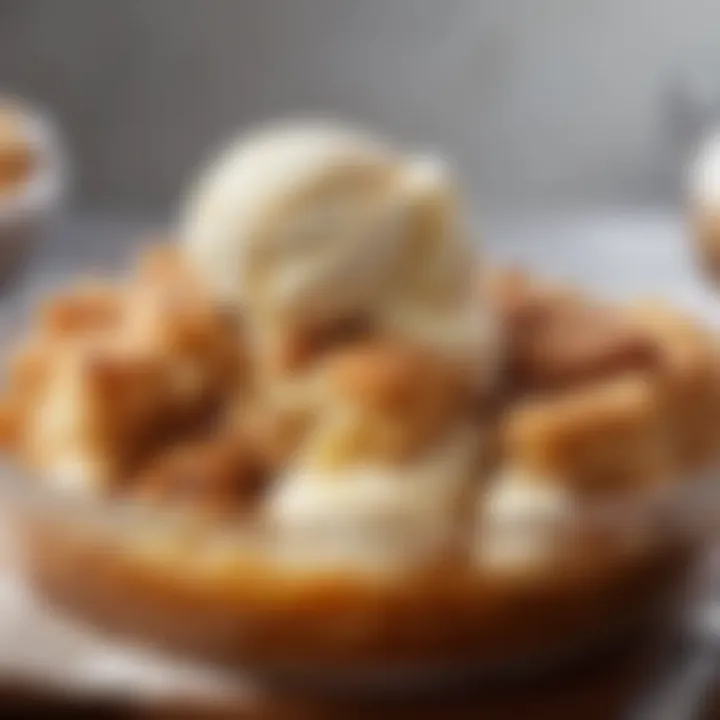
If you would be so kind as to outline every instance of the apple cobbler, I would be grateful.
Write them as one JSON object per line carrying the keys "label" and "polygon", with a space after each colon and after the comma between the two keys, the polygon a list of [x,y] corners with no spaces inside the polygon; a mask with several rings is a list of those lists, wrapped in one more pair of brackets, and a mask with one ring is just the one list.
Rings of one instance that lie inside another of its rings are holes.
{"label": "apple cobbler", "polygon": [[641,528],[606,524],[597,507],[633,507],[673,492],[716,463],[720,407],[718,342],[710,331],[663,304],[616,306],[594,300],[579,290],[517,272],[477,266],[447,171],[437,163],[405,156],[356,131],[330,127],[282,127],[231,147],[199,181],[184,209],[178,243],[150,248],[129,277],[111,282],[85,281],[47,303],[12,356],[0,427],[7,451],[51,489],[95,499],[102,506],[138,509],[144,521],[123,532],[78,532],[78,519],[35,517],[27,523],[32,573],[49,594],[105,625],[224,662],[332,668],[372,664],[512,663],[562,652],[648,622],[671,600],[687,562],[687,544],[655,518]]}

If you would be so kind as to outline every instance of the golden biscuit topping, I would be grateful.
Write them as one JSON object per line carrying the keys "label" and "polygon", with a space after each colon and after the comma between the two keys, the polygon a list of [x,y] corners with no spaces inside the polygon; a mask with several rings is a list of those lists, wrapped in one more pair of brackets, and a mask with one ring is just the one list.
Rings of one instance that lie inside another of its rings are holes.
{"label": "golden biscuit topping", "polygon": [[507,332],[507,356],[509,383],[520,392],[546,391],[581,384],[627,371],[652,369],[657,364],[659,352],[653,337],[621,309],[599,304],[571,289],[538,283],[517,272],[510,272],[495,277],[491,291],[500,309]]}
{"label": "golden biscuit topping", "polygon": [[260,496],[269,479],[296,465],[341,473],[355,466],[399,467],[414,462],[463,428],[474,428],[478,450],[472,464],[476,485],[502,468],[517,468],[528,477],[545,478],[583,496],[638,490],[663,483],[713,459],[720,409],[720,377],[716,340],[693,321],[659,304],[622,309],[600,305],[571,290],[538,282],[522,274],[496,273],[490,291],[507,331],[508,343],[501,371],[507,390],[499,405],[479,404],[466,375],[439,353],[376,334],[363,324],[349,323],[302,341],[279,365],[272,383],[247,352],[242,319],[214,301],[177,249],[167,245],[146,250],[135,275],[115,284],[87,280],[45,304],[28,339],[12,355],[0,426],[3,443],[35,469],[75,486],[93,486],[160,502],[247,508],[245,489],[257,485]]}
{"label": "golden biscuit topping", "polygon": [[535,473],[540,477],[557,478],[563,483],[584,492],[604,492],[642,488],[667,481],[669,470],[666,432],[657,389],[649,378],[641,375],[627,375],[541,399],[525,401],[510,409],[505,420],[503,433],[507,462]]}
{"label": "golden biscuit topping", "polygon": [[132,491],[142,501],[157,504],[173,504],[206,511],[215,516],[241,509],[252,510],[262,495],[269,479],[268,468],[258,448],[247,437],[234,433],[219,435],[206,440],[192,441],[172,447],[160,453],[136,479]]}
{"label": "golden biscuit topping", "polygon": [[117,285],[86,284],[46,304],[38,319],[37,328],[14,358],[10,370],[5,414],[16,419],[16,448],[32,467],[43,472],[79,475],[79,482],[102,487],[124,481],[155,448],[213,420],[213,416],[240,391],[243,372],[242,336],[217,307],[190,293],[183,293],[169,283],[139,284],[132,281]]}

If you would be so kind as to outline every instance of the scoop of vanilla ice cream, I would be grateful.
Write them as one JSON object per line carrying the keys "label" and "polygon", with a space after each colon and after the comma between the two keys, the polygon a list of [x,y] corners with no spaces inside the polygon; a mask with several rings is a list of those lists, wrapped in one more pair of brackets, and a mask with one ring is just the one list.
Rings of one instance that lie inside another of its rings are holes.
{"label": "scoop of vanilla ice cream", "polygon": [[243,306],[257,336],[273,338],[288,330],[360,314],[392,336],[435,348],[448,356],[475,361],[496,346],[495,325],[484,315],[476,294],[476,262],[458,210],[457,194],[443,164],[432,158],[404,157],[373,136],[333,124],[285,125],[236,142],[228,148],[199,180],[184,208],[180,229],[188,252],[219,294]]}
{"label": "scoop of vanilla ice cream", "polygon": [[498,326],[487,305],[482,305],[477,296],[477,259],[463,224],[456,190],[446,167],[435,158],[419,158],[406,163],[404,191],[408,208],[405,232],[405,254],[389,292],[379,311],[379,323],[389,334],[432,349],[449,359],[474,363],[477,373],[484,378],[494,373],[499,337]]}
{"label": "scoop of vanilla ice cream", "polygon": [[348,127],[323,123],[278,126],[232,143],[199,179],[184,208],[180,227],[188,253],[220,294],[245,306],[251,319],[301,324],[313,322],[330,312],[340,313],[371,303],[401,239],[396,232],[399,209],[392,195],[398,169],[398,157],[379,140]]}
{"label": "scoop of vanilla ice cream", "polygon": [[505,468],[494,478],[488,491],[484,491],[478,501],[477,518],[477,531],[475,543],[475,560],[477,565],[495,571],[512,572],[541,567],[552,560],[562,538],[562,531],[572,517],[574,499],[569,490],[560,483],[541,478],[521,468]]}
{"label": "scoop of vanilla ice cream", "polygon": [[379,571],[412,566],[412,560],[421,560],[445,541],[457,521],[461,504],[475,466],[478,449],[477,433],[463,428],[423,456],[407,463],[397,465],[355,462],[340,468],[316,467],[308,455],[283,475],[270,495],[266,509],[268,521],[278,534],[278,560],[292,566],[351,567]]}

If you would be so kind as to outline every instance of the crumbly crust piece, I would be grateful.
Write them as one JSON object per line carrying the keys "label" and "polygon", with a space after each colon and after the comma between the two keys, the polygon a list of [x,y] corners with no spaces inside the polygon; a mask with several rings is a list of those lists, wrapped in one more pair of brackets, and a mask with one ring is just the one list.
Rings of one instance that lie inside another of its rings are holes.
{"label": "crumbly crust piece", "polygon": [[268,468],[262,455],[249,437],[237,432],[227,432],[204,439],[179,444],[161,452],[134,481],[131,493],[137,499],[153,504],[188,507],[205,511],[215,518],[240,509],[248,512],[254,509],[269,480]]}
{"label": "crumbly crust piece", "polygon": [[517,271],[509,271],[496,274],[491,285],[491,294],[501,314],[507,337],[507,378],[511,391],[516,394],[558,390],[613,376],[623,372],[652,369],[658,363],[658,350],[653,337],[620,308],[594,302],[573,289],[538,282]]}
{"label": "crumbly crust piece", "polygon": [[669,454],[667,429],[656,386],[648,377],[641,375],[626,375],[552,396],[528,400],[510,408],[503,424],[503,440],[506,463],[526,470],[538,477],[565,484],[579,491],[592,493],[630,490],[648,487],[668,481],[672,469]]}
{"label": "crumbly crust piece", "polygon": [[659,362],[656,377],[663,401],[661,412],[668,418],[671,440],[677,457],[679,473],[688,477],[694,472],[717,460],[720,435],[720,346],[714,334],[694,319],[660,301],[647,301],[630,308],[629,312],[654,339],[659,349]]}
{"label": "crumbly crust piece", "polygon": [[435,442],[468,412],[468,396],[460,375],[434,356],[405,345],[379,342],[368,342],[354,345],[339,351],[329,359],[324,371],[327,375],[326,397],[330,403],[323,410],[318,429],[312,440],[313,449],[309,452],[323,456],[330,465],[364,461],[398,463],[417,455]]}
{"label": "crumbly crust piece", "polygon": [[12,360],[2,416],[7,419],[3,436],[34,468],[44,473],[60,467],[92,476],[91,484],[114,485],[158,446],[210,421],[217,409],[239,393],[244,372],[242,332],[196,288],[178,283],[173,279],[151,281],[135,278],[123,284],[86,283],[46,304],[40,311],[33,333]]}

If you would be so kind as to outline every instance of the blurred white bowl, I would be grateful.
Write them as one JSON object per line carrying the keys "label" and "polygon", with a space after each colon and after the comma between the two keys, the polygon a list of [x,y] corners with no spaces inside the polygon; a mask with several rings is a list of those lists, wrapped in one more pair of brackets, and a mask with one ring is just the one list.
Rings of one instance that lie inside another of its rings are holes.
{"label": "blurred white bowl", "polygon": [[33,158],[31,168],[27,178],[18,183],[17,188],[0,194],[0,293],[10,281],[16,277],[50,223],[60,209],[67,195],[69,182],[67,157],[55,123],[45,111],[28,103],[9,96],[0,96],[0,107],[11,106],[17,109],[24,125],[23,131],[27,138]]}

